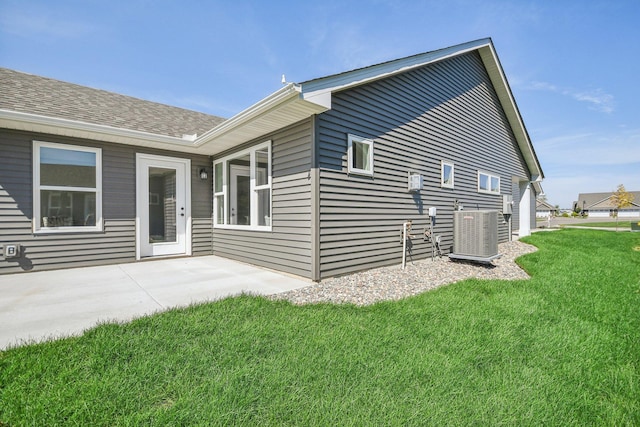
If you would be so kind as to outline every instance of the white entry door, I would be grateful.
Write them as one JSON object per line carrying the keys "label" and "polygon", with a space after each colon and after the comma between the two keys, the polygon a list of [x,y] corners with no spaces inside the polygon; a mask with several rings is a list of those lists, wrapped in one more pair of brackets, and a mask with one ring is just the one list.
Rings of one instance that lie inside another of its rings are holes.
{"label": "white entry door", "polygon": [[190,160],[152,155],[138,153],[136,157],[137,165],[137,220],[138,258],[166,255],[190,254],[190,183],[189,178]]}

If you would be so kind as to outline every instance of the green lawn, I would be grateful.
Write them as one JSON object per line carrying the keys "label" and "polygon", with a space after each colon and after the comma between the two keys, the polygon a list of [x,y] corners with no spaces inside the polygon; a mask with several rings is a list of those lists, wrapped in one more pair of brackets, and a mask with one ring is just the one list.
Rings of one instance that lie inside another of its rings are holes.
{"label": "green lawn", "polygon": [[146,317],[124,325],[106,324],[89,331],[83,336],[11,349],[0,354],[0,425],[92,426],[183,425],[360,425],[511,425],[604,426],[640,425],[640,234],[570,229],[533,235],[526,240],[541,249],[520,259],[521,265],[534,277],[527,281],[466,281],[403,300],[364,307],[330,305],[294,306],[286,302],[243,296]]}

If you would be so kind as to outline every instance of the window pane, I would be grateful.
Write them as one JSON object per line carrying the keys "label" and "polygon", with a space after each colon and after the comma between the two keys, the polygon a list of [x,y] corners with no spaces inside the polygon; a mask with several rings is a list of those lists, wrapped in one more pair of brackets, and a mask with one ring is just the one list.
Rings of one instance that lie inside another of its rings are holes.
{"label": "window pane", "polygon": [[268,185],[269,157],[268,149],[266,147],[256,152],[255,159],[256,160],[255,171],[256,186]]}
{"label": "window pane", "polygon": [[270,197],[270,189],[263,189],[261,190],[257,190],[258,198],[258,225],[265,226],[271,226]]}
{"label": "window pane", "polygon": [[40,190],[41,204],[41,227],[63,227],[86,226],[96,226],[96,194],[92,192],[74,192],[62,191]]}
{"label": "window pane", "polygon": [[223,190],[223,163],[219,163],[214,165],[214,180],[215,186],[214,190],[216,193],[224,191]]}
{"label": "window pane", "polygon": [[85,187],[96,188],[96,153],[83,151],[62,149],[46,147],[40,147],[40,184],[43,185],[72,187]]}
{"label": "window pane", "polygon": [[216,207],[216,224],[224,224],[224,195],[219,195],[215,197]]}
{"label": "window pane", "polygon": [[491,191],[495,192],[499,192],[499,178],[497,177],[492,176],[491,179]]}
{"label": "window pane", "polygon": [[480,183],[480,189],[483,190],[489,190],[489,185],[488,181],[489,179],[488,175],[482,174],[479,175]]}
{"label": "window pane", "polygon": [[369,152],[370,154],[370,144],[365,143],[356,141],[353,141],[353,160],[352,158],[353,163],[352,167],[358,169],[365,170],[369,171],[370,169],[369,158],[370,160]]}
{"label": "window pane", "polygon": [[443,168],[443,184],[450,185],[453,183],[452,176],[452,166],[444,163]]}

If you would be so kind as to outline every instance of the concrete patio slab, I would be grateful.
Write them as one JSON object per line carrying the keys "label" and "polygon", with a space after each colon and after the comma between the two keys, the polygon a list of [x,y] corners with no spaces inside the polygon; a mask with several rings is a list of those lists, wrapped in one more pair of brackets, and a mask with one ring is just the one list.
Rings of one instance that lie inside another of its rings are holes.
{"label": "concrete patio slab", "polygon": [[103,321],[126,321],[145,315],[175,307],[214,300],[243,293],[270,295],[310,285],[310,281],[214,256],[175,258],[124,264],[5,275],[0,276],[0,349],[28,342],[79,334]]}

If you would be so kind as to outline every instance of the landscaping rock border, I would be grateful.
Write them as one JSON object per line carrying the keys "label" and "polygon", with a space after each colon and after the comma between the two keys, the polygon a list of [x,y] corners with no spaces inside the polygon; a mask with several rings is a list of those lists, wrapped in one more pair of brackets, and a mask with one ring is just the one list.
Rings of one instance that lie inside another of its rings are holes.
{"label": "landscaping rock border", "polygon": [[349,303],[361,306],[368,305],[385,300],[396,300],[415,295],[445,285],[471,278],[509,280],[528,279],[529,277],[514,261],[519,256],[536,251],[536,247],[517,241],[499,244],[499,252],[503,256],[489,265],[476,264],[468,262],[452,261],[446,256],[434,260],[430,258],[413,262],[408,261],[404,270],[398,265],[373,269],[340,277],[326,279],[316,284],[284,293],[272,295],[271,299],[286,299],[298,305],[329,302],[338,304]]}

